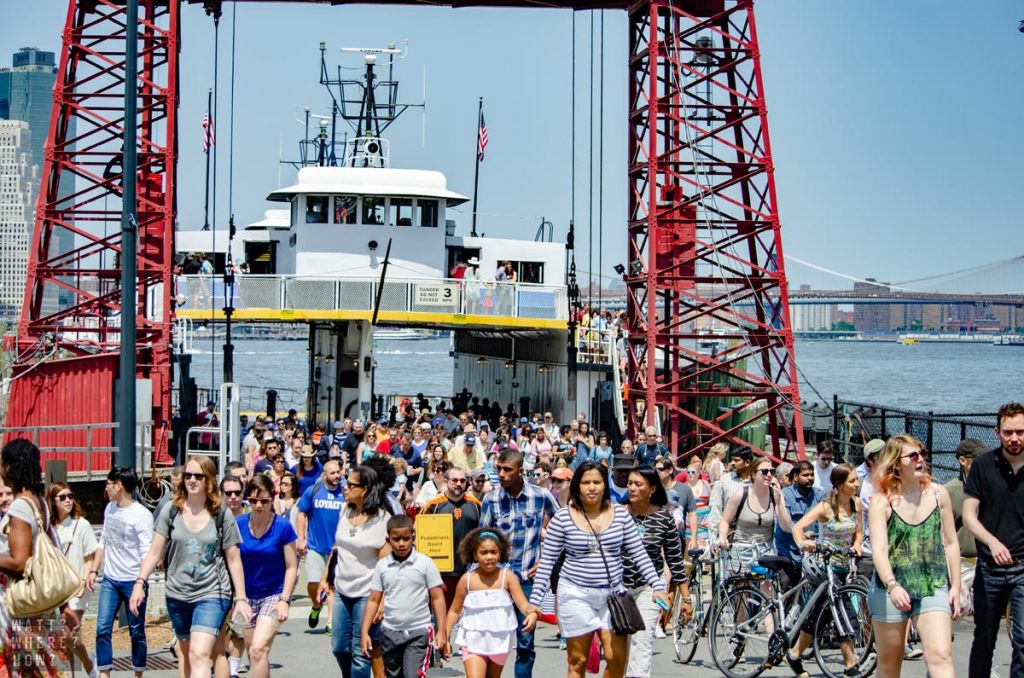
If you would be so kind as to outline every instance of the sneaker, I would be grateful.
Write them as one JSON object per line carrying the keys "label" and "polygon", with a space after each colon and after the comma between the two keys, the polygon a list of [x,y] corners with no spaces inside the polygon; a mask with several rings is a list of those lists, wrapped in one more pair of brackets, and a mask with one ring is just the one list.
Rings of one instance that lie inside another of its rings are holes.
{"label": "sneaker", "polygon": [[904,660],[913,660],[920,659],[923,655],[923,650],[919,648],[915,647],[911,645],[907,645],[905,649],[904,656]]}
{"label": "sneaker", "polygon": [[332,629],[332,625],[330,621],[325,624],[325,633],[329,638],[331,635]]}
{"label": "sneaker", "polygon": [[319,622],[319,616],[323,607],[323,606],[317,608],[316,607],[312,608],[309,614],[308,619],[308,624],[309,628],[316,628]]}
{"label": "sneaker", "polygon": [[861,671],[860,667],[856,666],[847,667],[843,673],[844,676],[857,677],[861,676]]}
{"label": "sneaker", "polygon": [[659,639],[663,639],[667,637],[665,629],[659,625],[655,625],[654,638]]}
{"label": "sneaker", "polygon": [[809,674],[803,667],[802,659],[798,657],[794,658],[788,650],[785,653],[785,658],[787,663],[791,669],[798,678],[809,678]]}

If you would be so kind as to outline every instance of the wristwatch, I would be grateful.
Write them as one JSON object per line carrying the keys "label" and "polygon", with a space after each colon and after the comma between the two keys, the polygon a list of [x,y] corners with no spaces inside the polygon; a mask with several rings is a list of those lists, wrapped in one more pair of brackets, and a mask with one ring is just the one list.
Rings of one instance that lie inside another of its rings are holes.
{"label": "wristwatch", "polygon": [[898,582],[894,578],[885,583],[885,589],[887,593],[891,593],[895,588],[899,586]]}

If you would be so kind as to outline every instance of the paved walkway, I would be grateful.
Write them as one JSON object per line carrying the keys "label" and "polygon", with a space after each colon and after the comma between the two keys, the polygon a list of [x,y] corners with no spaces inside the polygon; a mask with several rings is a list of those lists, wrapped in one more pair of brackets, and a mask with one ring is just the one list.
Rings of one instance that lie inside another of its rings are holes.
{"label": "paved walkway", "polygon": [[[292,618],[282,626],[271,653],[272,671],[281,676],[298,675],[341,676],[330,650],[330,642],[323,630],[323,619],[319,629],[309,630],[307,624],[308,607],[295,607]],[[677,678],[681,676],[721,676],[708,655],[706,640],[702,642],[692,663],[684,666],[675,662],[670,639],[655,640],[655,654],[653,662],[652,678]],[[565,674],[565,653],[558,650],[557,637],[553,627],[542,624],[538,627],[537,640],[538,655],[534,675],[540,678],[555,678]],[[972,624],[962,621],[955,626],[954,659],[957,676],[966,676],[972,635]],[[1009,678],[1010,646],[1006,636],[1002,636],[997,647],[992,676]],[[148,677],[157,678],[176,676],[176,671],[168,669],[173,658],[167,651],[151,655]],[[440,678],[451,678],[464,675],[460,661],[454,658],[444,668],[431,670],[430,676]],[[923,660],[904,662],[902,676],[917,678],[927,676]],[[784,677],[793,675],[787,667],[777,667],[762,675]],[[812,675],[818,675],[818,668],[813,659],[805,662],[805,667]],[[506,666],[504,676],[513,676],[512,660]]]}

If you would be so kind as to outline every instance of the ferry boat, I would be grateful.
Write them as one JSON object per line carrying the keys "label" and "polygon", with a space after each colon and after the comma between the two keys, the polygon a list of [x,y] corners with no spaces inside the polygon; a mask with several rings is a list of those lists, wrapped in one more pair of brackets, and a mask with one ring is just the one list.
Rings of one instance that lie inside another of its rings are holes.
{"label": "ferry boat", "polygon": [[[225,321],[227,305],[235,322],[306,323],[309,327],[309,396],[306,411],[321,425],[343,417],[366,418],[382,413],[374,388],[374,339],[391,339],[437,331],[450,331],[453,358],[452,393],[489,399],[522,411],[551,411],[558,421],[566,421],[583,409],[596,424],[617,431],[622,422],[618,367],[612,348],[599,341],[587,342],[588,357],[575,376],[580,405],[569,399],[568,324],[570,303],[567,284],[568,247],[541,228],[533,241],[460,234],[449,210],[471,199],[449,187],[445,175],[437,170],[393,167],[383,130],[404,110],[397,102],[397,82],[376,75],[377,59],[395,59],[398,49],[359,50],[365,69],[363,80],[321,80],[331,92],[335,106],[331,116],[320,119],[319,136],[303,142],[304,151],[295,183],[269,191],[268,201],[287,204],[287,209],[271,209],[239,232],[232,247],[244,258],[228,262],[226,237],[215,243],[209,231],[178,231],[176,247],[181,260],[198,252],[213,259],[218,276],[184,275],[178,279],[176,316],[193,324]],[[352,124],[354,136],[338,144],[332,124],[339,118]],[[225,265],[247,266],[229,286],[220,275]],[[324,393],[332,393],[330,411],[321,410]],[[514,283],[505,278],[504,262],[516,272]],[[599,403],[602,421],[594,418],[591,403]]]}

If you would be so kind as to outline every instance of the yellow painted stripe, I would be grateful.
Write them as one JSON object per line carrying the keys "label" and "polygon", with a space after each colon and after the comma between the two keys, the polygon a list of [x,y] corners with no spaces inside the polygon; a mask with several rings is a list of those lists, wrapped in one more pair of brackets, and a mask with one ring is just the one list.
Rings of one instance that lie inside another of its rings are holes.
{"label": "yellow painted stripe", "polygon": [[[378,322],[384,324],[416,325],[457,328],[462,327],[492,327],[499,328],[567,330],[567,321],[555,319],[540,319],[482,315],[396,311],[381,311],[378,315]],[[233,321],[268,322],[349,321],[358,320],[369,321],[372,317],[372,311],[351,310],[287,310],[251,308],[235,310],[232,317]],[[202,322],[222,322],[226,319],[222,309],[177,309],[176,316]]]}

